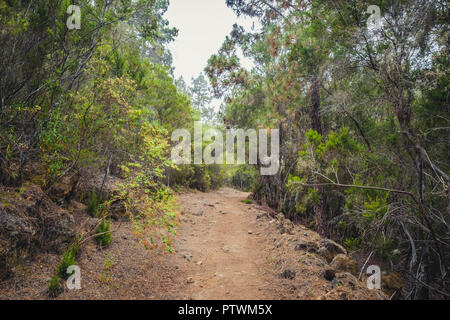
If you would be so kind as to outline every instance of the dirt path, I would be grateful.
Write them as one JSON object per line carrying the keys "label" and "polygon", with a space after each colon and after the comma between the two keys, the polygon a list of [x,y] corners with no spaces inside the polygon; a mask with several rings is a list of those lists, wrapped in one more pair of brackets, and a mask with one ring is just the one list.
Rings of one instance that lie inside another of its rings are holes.
{"label": "dirt path", "polygon": [[270,289],[277,280],[273,277],[268,266],[265,252],[263,235],[258,230],[255,217],[256,213],[250,206],[240,202],[249,195],[232,189],[228,188],[209,194],[191,193],[180,196],[179,201],[183,208],[183,216],[176,248],[179,253],[178,260],[183,272],[187,275],[187,281],[192,283],[187,287],[185,292],[181,292],[179,297],[188,296],[194,299],[273,299],[277,296]]}
{"label": "dirt path", "polygon": [[[228,188],[207,193],[191,192],[178,195],[178,201],[181,208],[180,221],[174,246],[176,254],[164,254],[159,250],[148,251],[136,240],[131,223],[113,223],[112,229],[120,228],[114,233],[112,245],[103,250],[92,241],[84,245],[76,262],[81,270],[82,290],[65,290],[56,299],[176,299],[180,300],[215,299],[221,300],[244,299],[254,300],[271,299],[380,299],[380,294],[367,289],[363,283],[347,272],[336,273],[335,278],[326,280],[324,276],[325,272],[330,266],[321,253],[326,247],[342,248],[328,239],[321,239],[319,235],[301,225],[295,226],[284,217],[256,204],[246,204],[242,202],[249,194]],[[0,299],[49,299],[46,290],[61,256],[53,254],[41,254],[34,261],[17,270],[16,276],[0,285]],[[85,208],[77,205],[73,213],[80,223],[95,224],[97,220],[87,216]]]}

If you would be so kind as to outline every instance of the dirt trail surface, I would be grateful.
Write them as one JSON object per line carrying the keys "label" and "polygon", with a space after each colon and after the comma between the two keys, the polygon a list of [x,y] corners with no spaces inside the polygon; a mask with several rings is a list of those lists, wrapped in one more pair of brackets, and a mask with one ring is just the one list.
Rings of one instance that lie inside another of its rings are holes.
{"label": "dirt trail surface", "polygon": [[[180,221],[174,246],[176,254],[164,254],[160,251],[146,251],[134,236],[131,223],[113,223],[112,230],[118,228],[111,246],[102,251],[93,241],[84,246],[77,260],[82,272],[82,290],[64,290],[57,299],[227,299],[249,299],[253,300],[270,299],[381,299],[382,293],[368,290],[362,282],[345,270],[346,263],[331,267],[329,261],[343,248],[329,240],[322,239],[315,233],[302,226],[295,226],[281,215],[255,204],[246,204],[242,202],[249,194],[227,188],[208,193],[194,192],[185,193],[178,196],[181,209]],[[0,284],[0,299],[48,299],[46,289],[60,258],[56,255],[42,254],[36,261],[17,271],[15,277]],[[75,218],[79,224],[93,224],[95,220],[89,221],[82,207],[73,209]],[[349,270],[357,271],[354,265]]]}
{"label": "dirt trail surface", "polygon": [[223,189],[217,192],[205,194],[185,194],[180,197],[180,203],[184,206],[182,222],[180,232],[181,238],[178,244],[178,250],[183,258],[192,262],[183,264],[183,271],[191,277],[187,280],[193,284],[187,288],[186,294],[195,299],[264,299],[277,298],[276,293],[272,290],[273,284],[279,282],[271,273],[266,258],[263,237],[257,228],[255,214],[248,205],[244,205],[241,201],[249,195],[230,189]]}

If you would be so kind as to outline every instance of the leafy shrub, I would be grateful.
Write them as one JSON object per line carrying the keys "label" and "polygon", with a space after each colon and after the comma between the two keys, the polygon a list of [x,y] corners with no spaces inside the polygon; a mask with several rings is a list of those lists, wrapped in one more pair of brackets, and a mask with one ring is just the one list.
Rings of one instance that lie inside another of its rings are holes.
{"label": "leafy shrub", "polygon": [[385,238],[381,236],[380,236],[375,239],[374,239],[373,243],[376,251],[380,256],[387,259],[391,258],[392,253],[394,248],[395,248],[395,245],[393,240],[389,238]]}
{"label": "leafy shrub", "polygon": [[361,240],[362,239],[356,238],[346,238],[344,241],[344,245],[347,250],[351,252],[351,251],[355,251],[361,248],[362,247]]}
{"label": "leafy shrub", "polygon": [[51,278],[48,289],[48,293],[50,297],[54,298],[59,295],[59,294],[62,290],[61,282],[61,278],[57,275],[55,275]]}
{"label": "leafy shrub", "polygon": [[223,186],[225,182],[225,175],[224,168],[222,165],[214,164],[210,164],[212,165],[208,165],[204,168],[209,175],[210,179],[210,187],[213,191]]}
{"label": "leafy shrub", "polygon": [[99,234],[96,238],[97,243],[102,246],[109,246],[112,240],[112,235],[110,231],[110,220],[104,219],[103,218],[101,222],[98,226],[96,230],[97,234]]}
{"label": "leafy shrub", "polygon": [[163,246],[168,252],[173,252],[172,243],[172,237],[176,235],[176,224],[178,207],[172,189],[159,182],[155,182],[152,178],[147,175],[145,171],[141,171],[130,176],[127,182],[120,185],[120,190],[118,193],[123,201],[126,199],[126,206],[134,228],[134,233],[141,244],[148,250],[154,249],[159,246]]}
{"label": "leafy shrub", "polygon": [[230,184],[234,187],[247,192],[254,191],[255,187],[255,181],[258,181],[258,174],[257,170],[253,167],[248,165],[242,165],[231,171],[231,179]]}
{"label": "leafy shrub", "polygon": [[200,166],[196,166],[194,169],[194,178],[193,182],[190,187],[192,187],[199,190],[203,192],[208,192],[211,188],[211,178],[209,174],[206,169],[206,165],[202,165]]}
{"label": "leafy shrub", "polygon": [[67,270],[69,266],[76,265],[76,256],[79,250],[79,246],[78,242],[76,242],[65,251],[58,266],[57,271],[57,275],[63,279],[66,279],[71,275],[67,274]]}
{"label": "leafy shrub", "polygon": [[175,188],[178,186],[182,186],[206,192],[210,190],[215,190],[221,187],[225,184],[225,173],[223,165],[214,164],[208,165],[203,164],[201,165],[180,165],[175,169],[171,169],[167,172],[170,177],[170,180],[166,180],[168,185],[170,182],[170,187]]}
{"label": "leafy shrub", "polygon": [[87,210],[88,214],[94,217],[98,215],[100,211],[102,201],[101,197],[100,192],[94,189],[91,194],[87,204]]}

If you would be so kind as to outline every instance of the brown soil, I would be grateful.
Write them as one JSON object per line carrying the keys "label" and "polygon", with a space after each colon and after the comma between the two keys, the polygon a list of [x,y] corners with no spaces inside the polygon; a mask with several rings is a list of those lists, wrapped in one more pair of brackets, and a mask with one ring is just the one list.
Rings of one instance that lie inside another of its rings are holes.
{"label": "brown soil", "polygon": [[[174,246],[176,254],[165,254],[159,251],[146,251],[134,236],[130,223],[113,223],[112,230],[117,229],[111,246],[104,250],[98,248],[93,241],[84,246],[78,259],[82,277],[82,290],[66,290],[56,299],[227,299],[379,299],[384,296],[379,292],[370,291],[350,273],[338,273],[332,283],[324,278],[324,272],[328,265],[325,260],[313,253],[293,250],[297,240],[317,242],[321,239],[317,234],[301,226],[295,226],[291,232],[283,231],[282,222],[267,209],[254,204],[245,204],[240,201],[247,198],[249,194],[225,188],[217,191],[207,193],[193,192],[185,193],[178,196],[181,209],[180,222]],[[16,271],[16,276],[0,284],[0,299],[48,299],[46,288],[59,260],[59,255],[43,254],[35,261]],[[76,219],[89,225],[95,223],[95,219],[87,219],[84,213],[75,210]]]}

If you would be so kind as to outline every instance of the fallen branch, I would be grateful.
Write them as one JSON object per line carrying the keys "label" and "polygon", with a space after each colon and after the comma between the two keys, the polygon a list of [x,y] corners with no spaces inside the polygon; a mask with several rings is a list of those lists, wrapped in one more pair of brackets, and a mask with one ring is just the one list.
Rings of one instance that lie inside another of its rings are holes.
{"label": "fallen branch", "polygon": [[327,183],[311,184],[307,184],[298,182],[294,182],[303,186],[309,187],[328,186],[332,186],[346,188],[355,188],[372,190],[376,190],[389,192],[403,194],[410,196],[414,201],[417,205],[419,202],[412,193],[407,191],[394,189],[379,187],[370,186],[352,185],[336,183]]}
{"label": "fallen branch", "polygon": [[361,280],[361,277],[364,269],[366,265],[370,259],[372,255],[374,252],[373,250],[369,255],[362,267],[359,275],[358,280]]}

